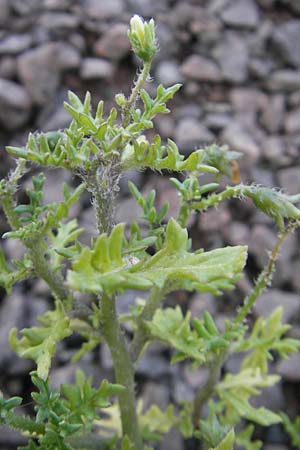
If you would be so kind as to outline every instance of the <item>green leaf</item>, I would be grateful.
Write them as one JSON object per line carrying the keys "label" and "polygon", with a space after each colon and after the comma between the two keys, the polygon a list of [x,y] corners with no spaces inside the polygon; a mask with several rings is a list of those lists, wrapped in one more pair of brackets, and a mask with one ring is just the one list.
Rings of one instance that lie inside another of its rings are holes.
{"label": "green leaf", "polygon": [[287,414],[286,414],[282,412],[280,414],[281,420],[282,418],[283,426],[285,431],[289,436],[291,440],[292,445],[297,449],[300,449],[300,416],[298,416],[292,421]]}
{"label": "green leaf", "polygon": [[32,359],[36,362],[38,376],[43,380],[47,379],[51,363],[51,359],[55,352],[57,342],[72,334],[72,332],[69,326],[69,320],[60,301],[56,301],[56,307],[54,311],[50,311],[43,315],[38,317],[38,321],[42,324],[42,327],[38,327],[26,328],[21,331],[22,337],[19,341],[17,335],[17,329],[13,328],[10,333],[9,341],[12,348],[20,357]]}
{"label": "green leaf", "polygon": [[209,449],[212,450],[232,450],[234,449],[235,435],[234,431],[232,428],[231,430],[220,443],[217,447]]}
{"label": "green leaf", "polygon": [[156,405],[152,405],[140,418],[140,423],[142,428],[146,428],[153,432],[157,432],[163,434],[167,433],[172,427],[178,425],[178,417],[174,413],[174,406],[170,404],[164,412]]}
{"label": "green leaf", "polygon": [[243,447],[246,450],[260,450],[262,446],[262,442],[259,440],[252,441],[251,439],[255,428],[254,427],[253,425],[249,425],[243,430],[239,432],[236,436],[236,441],[238,445]]}

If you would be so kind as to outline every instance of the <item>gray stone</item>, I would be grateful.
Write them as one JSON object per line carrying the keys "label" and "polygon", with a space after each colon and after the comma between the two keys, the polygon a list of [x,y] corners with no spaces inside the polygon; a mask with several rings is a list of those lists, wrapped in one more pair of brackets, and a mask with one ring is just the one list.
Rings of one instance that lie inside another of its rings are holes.
{"label": "gray stone", "polygon": [[293,353],[288,359],[282,360],[278,363],[277,368],[277,373],[286,380],[292,382],[299,382],[300,380],[300,354],[298,353]]}
{"label": "gray stone", "polygon": [[18,14],[23,15],[31,14],[37,11],[41,8],[41,1],[39,0],[10,0],[12,8],[18,13]]}
{"label": "gray stone", "polygon": [[264,267],[268,260],[268,254],[273,248],[277,241],[277,237],[274,232],[264,225],[259,224],[255,225],[251,232],[249,247],[249,251],[255,257],[256,263],[261,270]]}
{"label": "gray stone", "polygon": [[204,81],[217,82],[221,81],[221,75],[220,70],[218,66],[215,62],[210,59],[195,54],[190,56],[185,60],[181,66],[181,71],[182,75],[188,79],[191,79],[199,81]]}
{"label": "gray stone", "polygon": [[208,128],[213,130],[215,131],[219,131],[229,125],[232,119],[230,115],[222,113],[211,113],[206,115],[205,120],[205,124]]}
{"label": "gray stone", "polygon": [[300,89],[300,71],[296,71],[289,69],[285,69],[283,70],[279,70],[274,72],[266,81],[266,87],[272,90],[281,91],[286,91],[288,92]]}
{"label": "gray stone", "polygon": [[295,294],[281,290],[273,289],[264,293],[259,297],[254,306],[254,311],[257,316],[262,316],[266,318],[270,316],[277,307],[282,306],[283,310],[282,323],[288,323],[292,321],[294,317],[298,317],[300,311],[300,307],[299,296]]}
{"label": "gray stone", "polygon": [[14,79],[16,75],[17,71],[17,67],[16,60],[14,57],[10,56],[2,56],[0,62],[0,78]]}
{"label": "gray stone", "polygon": [[97,40],[94,45],[94,53],[99,56],[115,61],[118,61],[128,55],[130,51],[131,47],[127,34],[128,29],[128,25],[121,23],[117,23],[110,26],[100,39]]}
{"label": "gray stone", "polygon": [[299,44],[300,28],[300,20],[292,20],[276,27],[275,28],[272,37],[272,41],[275,48],[280,54],[280,55],[285,62],[292,65],[296,67],[300,67],[300,48]]}
{"label": "gray stone", "polygon": [[59,29],[69,33],[69,31],[74,29],[78,27],[79,21],[79,17],[73,14],[65,12],[46,12],[40,16],[38,23],[43,27],[51,31]]}
{"label": "gray stone", "polygon": [[277,135],[273,135],[266,138],[263,143],[262,148],[264,157],[275,167],[290,164],[291,160],[290,156],[286,152],[286,146],[283,137]]}
{"label": "gray stone", "polygon": [[222,74],[225,80],[231,83],[241,83],[246,81],[248,73],[248,50],[246,42],[237,34],[233,32],[224,33],[224,37],[221,43],[214,49],[214,56],[220,66]]}
{"label": "gray stone", "polygon": [[29,48],[32,42],[32,37],[28,34],[11,34],[13,35],[9,35],[5,38],[0,41],[0,55],[7,54],[15,55]]}
{"label": "gray stone", "polygon": [[198,119],[191,117],[180,119],[177,125],[175,132],[175,140],[178,145],[182,150],[184,152],[188,152],[193,150],[198,147],[202,144],[206,143],[210,143],[214,140],[214,136]]}
{"label": "gray stone", "polygon": [[264,104],[261,112],[260,121],[262,125],[267,131],[271,133],[275,133],[279,132],[282,127],[284,117],[285,107],[285,100],[284,95],[278,94],[269,98],[267,102]]}
{"label": "gray stone", "polygon": [[142,392],[141,397],[143,401],[143,409],[145,412],[153,405],[157,405],[160,409],[164,411],[168,407],[169,401],[169,389],[165,385],[152,382],[147,382],[144,387]]}
{"label": "gray stone", "polygon": [[217,311],[217,306],[215,297],[212,294],[208,293],[202,293],[198,292],[193,295],[193,296],[190,302],[190,305],[189,310],[191,313],[192,319],[193,317],[200,318],[201,318],[204,312],[204,311],[208,311],[211,315],[215,315]]}
{"label": "gray stone", "polygon": [[63,129],[68,127],[72,119],[70,115],[64,108],[65,107],[60,107],[57,109],[49,116],[43,122],[42,128],[44,132],[50,131],[54,131],[59,129]]}
{"label": "gray stone", "polygon": [[0,24],[5,24],[8,19],[10,15],[10,1],[8,0],[0,0]]}
{"label": "gray stone", "polygon": [[300,131],[300,108],[297,109],[292,111],[286,114],[284,125],[285,131],[290,134],[297,133]]}
{"label": "gray stone", "polygon": [[66,10],[72,6],[73,0],[44,0],[44,5],[46,9],[51,10]]}
{"label": "gray stone", "polygon": [[35,103],[41,105],[52,99],[58,87],[60,79],[60,70],[57,63],[59,48],[55,43],[49,43],[31,50],[30,50],[19,56],[18,61],[18,70],[20,78]]}
{"label": "gray stone", "polygon": [[248,28],[256,28],[259,24],[259,10],[256,3],[252,0],[234,0],[230,5],[225,7],[221,14],[221,18],[225,24],[231,26],[235,27]]}
{"label": "gray stone", "polygon": [[128,7],[129,11],[133,14],[138,14],[142,16],[143,17],[154,17],[158,13],[166,12],[168,9],[168,3],[164,1],[158,0],[152,0],[150,3],[149,0],[127,0]]}
{"label": "gray stone", "polygon": [[143,179],[143,175],[142,172],[135,169],[131,169],[122,174],[119,185],[120,185],[120,190],[122,195],[130,195],[130,191],[128,187],[128,182],[130,181],[134,183],[137,187],[139,189],[141,188]]}
{"label": "gray stone", "polygon": [[182,81],[182,76],[180,72],[178,63],[175,61],[163,61],[157,66],[156,71],[156,79],[166,87],[172,86],[173,85]]}
{"label": "gray stone", "polygon": [[57,58],[56,63],[58,68],[63,71],[70,70],[78,69],[80,65],[81,61],[81,56],[79,50],[73,45],[67,43],[61,42],[60,41],[57,45]]}
{"label": "gray stone", "polygon": [[239,151],[243,153],[248,160],[253,162],[257,160],[260,155],[260,151],[258,145],[254,140],[251,135],[239,122],[236,121],[229,124],[224,130],[221,137],[222,142],[224,142],[228,144],[232,150]]}
{"label": "gray stone", "polygon": [[300,167],[296,165],[296,167],[285,168],[278,171],[277,175],[278,177],[279,184],[284,190],[286,192],[290,194],[296,194],[300,192],[300,179],[299,175],[300,171]]}
{"label": "gray stone", "polygon": [[119,16],[124,10],[124,4],[123,0],[112,0],[108,1],[90,0],[82,0],[82,9],[85,14],[90,18],[96,20],[102,20],[111,19]]}
{"label": "gray stone", "polygon": [[251,59],[248,65],[250,76],[251,74],[254,78],[261,79],[265,79],[269,74],[271,70],[272,66],[271,62],[262,59],[256,58],[252,58],[254,59]]}
{"label": "gray stone", "polygon": [[0,121],[5,129],[9,130],[13,130],[25,124],[27,121],[31,113],[31,101],[29,96],[22,86],[12,81],[9,81],[4,79],[0,79]]}
{"label": "gray stone", "polygon": [[88,57],[83,59],[81,67],[80,72],[81,77],[86,80],[93,79],[108,79],[112,77],[114,71],[114,67],[111,62],[104,59]]}
{"label": "gray stone", "polygon": [[159,380],[161,377],[170,375],[170,368],[169,361],[162,355],[149,353],[145,352],[145,354],[140,358],[135,372],[139,375],[146,376],[148,379]]}
{"label": "gray stone", "polygon": [[169,449],[176,450],[182,450],[184,447],[184,442],[183,437],[179,430],[176,428],[172,428],[169,432],[164,435],[160,446],[160,450],[171,450]]}

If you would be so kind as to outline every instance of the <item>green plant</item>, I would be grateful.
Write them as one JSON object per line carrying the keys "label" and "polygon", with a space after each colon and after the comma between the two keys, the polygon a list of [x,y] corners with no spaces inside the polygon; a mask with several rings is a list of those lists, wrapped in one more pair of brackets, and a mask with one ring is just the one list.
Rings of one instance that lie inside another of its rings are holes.
{"label": "green plant", "polygon": [[[289,326],[281,323],[282,308],[271,311],[268,319],[258,318],[251,330],[244,322],[259,295],[270,283],[281,244],[288,234],[300,225],[300,210],[294,205],[300,201],[300,196],[288,196],[277,190],[255,185],[232,184],[222,189],[219,184],[220,176],[235,177],[237,153],[216,145],[196,150],[185,160],[172,140],[163,143],[157,134],[150,143],[144,133],[153,126],[153,118],[158,114],[169,113],[166,104],[180,88],[179,84],[166,89],[159,85],[154,99],[142,88],[150,72],[151,61],[157,50],[154,21],[146,22],[134,15],[128,35],[134,51],[144,64],[129,97],[117,93],[115,99],[118,108],[113,108],[106,117],[103,113],[103,101],[98,102],[95,116],[92,112],[90,93],[86,94],[84,103],[71,91],[65,107],[73,119],[68,129],[56,132],[31,134],[25,147],[8,147],[7,151],[17,159],[16,169],[0,182],[0,197],[4,213],[11,228],[2,238],[19,239],[28,250],[22,260],[7,262],[4,254],[0,253],[0,283],[9,293],[15,283],[35,275],[46,282],[53,297],[53,309],[38,318],[39,326],[23,329],[19,338],[17,329],[11,330],[10,343],[18,356],[35,360],[37,370],[30,374],[37,391],[32,394],[35,405],[35,415],[28,418],[16,410],[23,400],[18,397],[7,399],[0,395],[0,422],[25,432],[29,437],[26,449],[101,449],[144,450],[173,426],[177,426],[185,438],[194,437],[204,449],[229,450],[238,444],[247,450],[261,448],[261,442],[251,440],[255,423],[265,426],[282,421],[280,415],[263,407],[255,408],[250,403],[251,398],[278,381],[279,377],[268,373],[268,362],[274,352],[283,358],[299,349],[299,341],[285,336]],[[201,212],[227,199],[246,197],[252,199],[255,206],[274,219],[279,229],[278,240],[270,255],[267,265],[259,276],[251,293],[243,300],[234,320],[226,322],[222,331],[208,312],[192,320],[189,311],[184,315],[179,307],[163,309],[163,301],[166,295],[179,289],[208,292],[218,296],[225,290],[231,290],[242,275],[247,256],[247,246],[230,246],[209,251],[194,250],[186,228],[187,220],[194,211]],[[193,402],[169,407],[164,412],[154,405],[143,414],[137,405],[134,382],[135,366],[148,343],[153,340],[162,341],[173,349],[172,364],[188,358],[194,366],[206,366],[210,372],[207,381],[198,391]],[[180,173],[180,178],[171,178],[179,193],[180,209],[178,217],[165,221],[168,205],[156,210],[154,190],[144,197],[133,184],[129,184],[130,190],[142,210],[142,217],[147,225],[146,237],[136,222],[130,224],[129,230],[125,234],[125,224],[115,222],[115,199],[121,174],[131,168]],[[104,340],[110,349],[114,365],[116,385],[104,381],[98,389],[78,370],[74,385],[62,385],[59,391],[50,390],[51,362],[58,342],[74,333],[80,334],[85,341],[73,358],[74,363]],[[47,204],[43,202],[44,174],[32,176],[32,189],[27,190],[28,203],[19,205],[15,199],[20,179],[29,171],[30,163],[41,166],[63,168],[80,177],[82,182],[73,192],[67,185],[62,186],[64,200],[59,203]],[[75,220],[68,220],[70,206],[77,201],[84,190],[90,191],[99,234],[87,247],[78,240],[82,231]],[[127,289],[142,289],[150,292],[144,304],[138,304],[122,317],[116,314],[117,297]],[[221,370],[226,359],[235,352],[246,353],[238,374],[222,374]],[[130,322],[134,337],[128,346],[121,326],[124,321]],[[99,433],[99,424],[113,426],[113,436]],[[203,172],[211,173],[212,183],[201,185],[199,176]],[[89,294],[90,303],[80,300],[76,292]],[[242,418],[251,423],[241,429]]]}

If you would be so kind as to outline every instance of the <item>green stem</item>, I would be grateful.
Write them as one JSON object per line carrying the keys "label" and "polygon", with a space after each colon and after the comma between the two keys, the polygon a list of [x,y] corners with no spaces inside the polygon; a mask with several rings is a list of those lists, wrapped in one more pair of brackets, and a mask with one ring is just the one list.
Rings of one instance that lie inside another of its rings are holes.
{"label": "green stem", "polygon": [[141,314],[138,319],[137,323],[138,327],[130,346],[130,352],[131,360],[135,363],[140,356],[149,338],[149,334],[145,326],[144,321],[151,320],[155,312],[160,306],[163,298],[165,294],[165,292],[154,287],[146,301],[146,303]]}
{"label": "green stem", "polygon": [[201,200],[196,202],[192,201],[191,204],[194,210],[202,211],[212,206],[216,206],[220,203],[226,199],[231,198],[238,198],[247,195],[251,194],[251,186],[246,186],[242,185],[231,186],[227,187],[224,191],[216,194],[212,194],[205,198]]}
{"label": "green stem", "polygon": [[142,450],[143,446],[139,428],[136,406],[134,386],[134,368],[132,364],[123,334],[118,321],[115,306],[115,298],[103,294],[101,301],[101,308],[103,323],[103,334],[108,345],[112,356],[114,367],[116,382],[124,386],[126,389],[118,395],[121,417],[123,436],[127,435],[130,440],[133,444],[135,450]]}
{"label": "green stem", "polygon": [[106,440],[102,439],[96,434],[94,434],[90,433],[85,435],[79,436],[74,436],[66,438],[66,442],[70,444],[72,448],[76,449],[95,450],[108,450],[112,448],[111,445],[111,440]]}
{"label": "green stem", "polygon": [[227,355],[227,349],[225,349],[219,353],[214,360],[211,361],[208,368],[209,370],[207,381],[205,383],[202,387],[197,390],[193,404],[193,423],[196,429],[199,425],[199,421],[202,415],[202,410],[204,406],[211,397],[213,393],[214,389],[220,378],[221,374],[221,369],[225,359]]}
{"label": "green stem", "polygon": [[132,106],[134,106],[135,103],[140,91],[148,76],[150,71],[151,65],[151,61],[147,62],[144,62],[144,65],[142,70],[139,75],[134,87],[132,90],[131,94],[124,108],[123,109],[123,117],[122,124],[125,129],[129,124],[130,122],[130,110]]}
{"label": "green stem", "polygon": [[45,428],[44,424],[40,423],[37,423],[28,417],[23,415],[19,415],[12,412],[8,412],[5,416],[5,425],[9,426],[11,428],[24,432],[28,432],[33,435],[43,435],[45,432]]}
{"label": "green stem", "polygon": [[275,264],[282,244],[288,234],[298,226],[297,223],[294,222],[289,224],[283,232],[279,234],[278,239],[272,250],[270,254],[269,259],[267,264],[260,274],[255,283],[254,287],[248,296],[244,299],[243,304],[238,313],[234,321],[234,325],[242,324],[245,319],[255,303],[260,294],[270,285],[275,268]]}

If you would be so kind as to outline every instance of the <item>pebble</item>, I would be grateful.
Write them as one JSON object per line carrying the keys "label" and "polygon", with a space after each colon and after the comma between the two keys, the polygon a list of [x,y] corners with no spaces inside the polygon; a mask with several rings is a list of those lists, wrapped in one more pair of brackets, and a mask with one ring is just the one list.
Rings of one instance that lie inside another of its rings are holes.
{"label": "pebble", "polygon": [[287,323],[291,322],[295,317],[298,317],[300,311],[299,296],[296,294],[281,290],[277,289],[271,289],[260,296],[256,302],[254,306],[254,311],[257,316],[262,316],[266,318],[270,316],[277,307],[282,306],[283,310],[282,322]]}
{"label": "pebble", "polygon": [[32,42],[32,37],[28,34],[11,34],[4,38],[0,41],[0,55],[7,54],[11,55],[15,55],[28,49],[30,46]]}
{"label": "pebble", "polygon": [[82,10],[85,15],[90,18],[97,21],[102,20],[109,20],[119,16],[124,10],[125,6],[123,0],[117,0],[103,1],[99,2],[99,0],[82,0]]}
{"label": "pebble", "polygon": [[261,125],[270,133],[274,134],[280,132],[284,118],[285,108],[285,98],[282,94],[278,94],[268,98],[268,99],[264,104],[261,111],[260,120]]}
{"label": "pebble", "polygon": [[235,0],[225,7],[221,14],[221,18],[225,24],[231,27],[250,28],[255,28],[259,25],[260,15],[259,10],[256,3],[252,0]]}
{"label": "pebble", "polygon": [[3,79],[0,79],[0,120],[4,128],[8,130],[13,130],[25,124],[30,116],[31,112],[31,101],[29,96],[23,87],[15,82]]}
{"label": "pebble", "polygon": [[300,354],[298,353],[293,353],[288,359],[280,361],[277,366],[277,372],[283,379],[287,381],[299,383],[300,379]]}
{"label": "pebble", "polygon": [[63,31],[63,33],[67,35],[70,31],[76,29],[79,24],[79,18],[75,15],[70,13],[64,12],[46,12],[40,16],[39,20],[39,24],[46,29],[52,31],[59,30]]}
{"label": "pebble", "polygon": [[290,134],[294,134],[299,132],[300,130],[300,108],[297,109],[292,111],[286,114],[284,124],[284,126],[286,133]]}
{"label": "pebble", "polygon": [[175,141],[181,149],[184,154],[190,152],[201,145],[210,143],[214,141],[214,134],[205,127],[198,119],[192,117],[188,117],[179,120],[175,132]]}
{"label": "pebble", "polygon": [[199,55],[194,54],[190,56],[185,60],[181,66],[181,73],[186,79],[190,79],[200,81],[218,82],[221,81],[221,75],[220,70],[217,64],[212,60]]}
{"label": "pebble", "polygon": [[81,63],[81,57],[80,52],[75,46],[68,43],[60,42],[57,46],[57,56],[56,63],[59,70],[64,71],[70,70],[74,70],[79,68]]}
{"label": "pebble", "polygon": [[300,20],[291,20],[276,27],[272,35],[272,41],[275,48],[280,54],[281,58],[288,64],[290,64],[296,67],[300,67],[300,48],[299,44],[300,26]]}
{"label": "pebble", "polygon": [[253,162],[257,160],[260,155],[260,151],[258,145],[253,139],[251,135],[238,121],[233,121],[223,130],[221,140],[229,145],[232,150],[242,152],[247,159],[248,160]]}
{"label": "pebble", "polygon": [[247,43],[237,33],[230,31],[224,33],[223,39],[220,43],[214,50],[213,54],[219,65],[224,79],[230,83],[242,83],[246,81],[248,74],[248,52]]}
{"label": "pebble", "polygon": [[19,14],[23,16],[25,16],[29,14],[32,14],[36,12],[40,9],[41,5],[41,1],[39,0],[25,0],[27,1],[21,0],[10,0],[11,5],[14,11]]}
{"label": "pebble", "polygon": [[93,47],[95,55],[115,61],[118,61],[127,56],[130,52],[131,48],[130,43],[127,36],[128,25],[121,23],[117,23],[108,28],[101,38],[96,41]]}
{"label": "pebble", "polygon": [[278,70],[273,72],[269,78],[265,82],[267,88],[278,91],[283,91],[292,92],[295,90],[300,89],[300,71],[297,71],[289,69]]}
{"label": "pebble", "polygon": [[113,75],[114,71],[114,67],[111,62],[104,59],[87,57],[82,60],[80,72],[81,77],[85,80],[94,79],[110,79]]}
{"label": "pebble", "polygon": [[300,193],[300,179],[299,174],[300,166],[295,166],[297,167],[291,167],[282,169],[277,172],[277,175],[280,187],[284,189],[285,192],[291,194],[295,194]]}
{"label": "pebble", "polygon": [[182,81],[182,75],[181,75],[178,63],[175,61],[164,61],[160,62],[156,69],[156,80],[163,84],[164,87],[168,87],[173,85]]}
{"label": "pebble", "polygon": [[7,23],[7,21],[10,15],[10,9],[11,11],[10,5],[10,1],[8,0],[0,0],[0,23],[1,25]]}
{"label": "pebble", "polygon": [[21,80],[34,102],[40,105],[43,104],[52,99],[58,87],[60,79],[60,72],[57,64],[58,50],[58,46],[54,43],[48,43],[46,44],[26,52],[18,57],[18,72]]}

